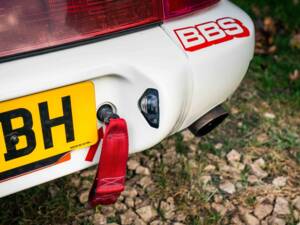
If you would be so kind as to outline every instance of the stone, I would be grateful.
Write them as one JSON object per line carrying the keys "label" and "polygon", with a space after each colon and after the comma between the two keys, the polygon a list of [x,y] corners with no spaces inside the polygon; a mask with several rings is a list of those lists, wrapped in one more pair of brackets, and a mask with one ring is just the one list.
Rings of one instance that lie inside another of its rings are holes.
{"label": "stone", "polygon": [[138,207],[142,205],[143,204],[143,200],[139,198],[136,198],[135,201],[134,205],[135,203],[135,207]]}
{"label": "stone", "polygon": [[48,189],[49,192],[52,198],[53,198],[59,193],[60,189],[55,185],[51,185]]}
{"label": "stone", "polygon": [[276,188],[280,188],[286,186],[287,180],[287,178],[285,177],[279,177],[275,178],[272,182],[272,183]]}
{"label": "stone", "polygon": [[228,181],[223,182],[225,183],[220,184],[219,188],[223,191],[229,194],[232,194],[236,192],[236,190],[234,184]]}
{"label": "stone", "polygon": [[87,209],[77,214],[76,217],[81,218],[89,218],[91,221],[94,214],[94,210],[92,209]]}
{"label": "stone", "polygon": [[234,115],[239,113],[240,111],[238,108],[234,107],[233,106],[230,110],[232,115],[233,114]]}
{"label": "stone", "polygon": [[118,197],[118,201],[123,202],[125,198],[125,197],[121,195]]}
{"label": "stone", "polygon": [[285,220],[284,220],[280,218],[274,218],[271,220],[271,224],[274,225],[286,225],[286,224]]}
{"label": "stone", "polygon": [[234,149],[232,150],[228,153],[226,157],[227,157],[227,160],[231,163],[236,162],[240,162],[241,156],[239,152],[238,152]]}
{"label": "stone", "polygon": [[89,190],[91,188],[92,184],[92,180],[88,179],[84,179],[84,181],[83,179],[80,186],[80,190]]}
{"label": "stone", "polygon": [[219,170],[223,172],[223,173],[227,173],[232,178],[235,180],[240,180],[240,176],[241,170],[237,168],[237,166],[238,168],[240,163],[236,162],[233,162],[234,166],[222,165],[219,166]]}
{"label": "stone", "polygon": [[186,220],[187,215],[185,213],[181,212],[176,212],[175,217],[176,221],[183,222]]}
{"label": "stone", "polygon": [[187,153],[188,158],[194,158],[196,153],[198,150],[198,145],[197,145],[192,142],[190,142],[188,147],[190,151]]}
{"label": "stone", "polygon": [[289,207],[289,203],[285,198],[281,197],[277,197],[276,200],[274,209],[274,213],[277,215],[283,215],[281,216],[288,215],[291,213]]}
{"label": "stone", "polygon": [[96,225],[103,225],[107,224],[107,220],[105,216],[99,213],[96,213],[94,216],[93,220],[93,224]]}
{"label": "stone", "polygon": [[232,202],[233,201],[226,200],[225,203],[225,207],[228,213],[229,211],[231,213],[236,211],[236,207],[235,206]]}
{"label": "stone", "polygon": [[139,181],[138,180],[138,184],[142,186],[144,188],[146,188],[153,183],[152,179],[150,178],[152,177],[146,176],[144,177]]}
{"label": "stone", "polygon": [[293,72],[289,74],[289,79],[292,81],[296,81],[300,79],[300,74],[299,70],[294,70]]}
{"label": "stone", "polygon": [[252,157],[251,156],[246,154],[247,155],[244,155],[243,159],[243,163],[248,166],[251,166],[252,162],[253,164]]}
{"label": "stone", "polygon": [[217,168],[213,165],[207,165],[204,169],[205,172],[214,172],[216,169]]}
{"label": "stone", "polygon": [[254,184],[256,184],[260,182],[260,180],[254,175],[249,175],[247,179],[248,182],[253,185]]}
{"label": "stone", "polygon": [[205,175],[203,176],[202,177],[201,175],[200,180],[203,185],[207,185],[212,179],[211,176]]}
{"label": "stone", "polygon": [[148,205],[149,206],[145,206],[136,210],[137,214],[147,223],[148,223],[154,219],[157,215],[157,212],[156,211],[152,206]]}
{"label": "stone", "polygon": [[231,223],[231,224],[236,225],[244,225],[244,224],[241,220],[238,215],[236,215],[232,218]]}
{"label": "stone", "polygon": [[256,139],[257,139],[258,142],[262,144],[262,143],[266,143],[267,142],[269,138],[267,134],[265,133],[261,133],[263,134],[258,135]]}
{"label": "stone", "polygon": [[120,216],[121,222],[122,225],[128,225],[133,224],[133,223],[138,217],[130,208],[129,210],[125,212],[125,213]]}
{"label": "stone", "polygon": [[268,175],[268,173],[264,171],[258,163],[253,163],[255,164],[251,164],[251,167],[250,165],[252,173],[257,177],[261,179],[266,178]]}
{"label": "stone", "polygon": [[128,198],[125,199],[125,203],[129,208],[133,208],[134,206],[134,202],[133,198],[128,197]]}
{"label": "stone", "polygon": [[251,214],[248,213],[243,215],[244,222],[248,225],[260,225],[260,221],[254,216]]}
{"label": "stone", "polygon": [[218,143],[213,147],[217,150],[219,150],[223,148],[223,144],[222,143]]}
{"label": "stone", "polygon": [[233,163],[234,168],[235,168],[239,171],[237,172],[241,172],[245,169],[246,165],[242,163],[236,162],[237,163]]}
{"label": "stone", "polygon": [[223,199],[222,195],[216,194],[214,197],[214,202],[217,203],[222,203]]}
{"label": "stone", "polygon": [[127,210],[127,206],[123,203],[118,202],[114,204],[114,206],[117,212],[125,212]]}
{"label": "stone", "polygon": [[79,187],[81,182],[80,178],[76,177],[72,177],[70,181],[70,183],[73,187],[78,188]]}
{"label": "stone", "polygon": [[139,162],[133,159],[129,159],[127,163],[127,166],[129,170],[136,170],[137,168],[140,164]]}
{"label": "stone", "polygon": [[296,221],[300,221],[300,212],[296,210],[293,210],[293,216]]}
{"label": "stone", "polygon": [[225,215],[227,212],[227,210],[222,204],[212,203],[212,208],[222,216],[226,216]]}
{"label": "stone", "polygon": [[195,139],[195,136],[187,129],[182,132],[181,133],[183,137],[183,141],[186,142],[193,141],[191,140]]}
{"label": "stone", "polygon": [[268,204],[273,205],[275,198],[276,197],[272,194],[267,194],[269,195],[258,197],[257,198],[257,202],[260,204]]}
{"label": "stone", "polygon": [[292,202],[292,205],[298,210],[300,211],[300,196],[296,197]]}
{"label": "stone", "polygon": [[159,220],[156,220],[152,222],[151,221],[150,225],[164,225],[164,223],[163,222]]}
{"label": "stone", "polygon": [[264,159],[262,158],[257,159],[254,163],[255,164],[262,168],[264,168],[266,165],[266,163]]}
{"label": "stone", "polygon": [[273,18],[268,16],[269,17],[265,17],[263,21],[263,27],[265,31],[269,33],[274,33],[272,34],[276,33],[276,24]]}
{"label": "stone", "polygon": [[243,183],[239,182],[236,182],[235,184],[237,192],[238,191],[244,190],[244,188],[245,188]]}
{"label": "stone", "polygon": [[80,193],[79,198],[80,203],[85,204],[88,200],[89,194],[89,190],[85,190],[87,191],[82,191],[84,192]]}
{"label": "stone", "polygon": [[147,168],[140,165],[136,168],[135,172],[136,170],[136,173],[141,175],[148,176],[150,175],[150,170]]}
{"label": "stone", "polygon": [[172,220],[174,218],[175,214],[175,208],[174,199],[170,197],[170,198],[167,199],[167,201],[162,201],[160,205],[160,209],[163,213],[165,219]]}
{"label": "stone", "polygon": [[138,218],[136,220],[135,218],[134,225],[146,225],[146,224],[142,219]]}
{"label": "stone", "polygon": [[122,192],[122,196],[127,197],[135,198],[138,194],[137,190],[131,187],[126,187],[126,189]]}
{"label": "stone", "polygon": [[172,165],[176,163],[177,161],[177,155],[176,150],[174,146],[171,146],[173,147],[167,149],[165,153],[164,155],[163,153],[163,162],[167,165]]}
{"label": "stone", "polygon": [[197,169],[199,165],[198,166],[198,162],[194,159],[190,159],[188,162],[188,164],[189,168],[193,169]]}
{"label": "stone", "polygon": [[254,214],[259,220],[261,220],[263,219],[272,213],[273,207],[272,205],[268,204],[259,204],[255,207]]}
{"label": "stone", "polygon": [[[295,33],[297,34],[294,34],[290,42],[290,44],[293,48],[300,49],[300,33]],[[294,0],[294,3],[299,4],[299,1],[298,0]]]}
{"label": "stone", "polygon": [[268,119],[272,120],[276,118],[275,114],[269,112],[265,112],[267,113],[264,113],[264,117],[267,119]]}
{"label": "stone", "polygon": [[242,215],[249,214],[253,211],[243,206],[238,206],[238,210],[241,216]]}
{"label": "stone", "polygon": [[110,217],[115,216],[115,210],[113,206],[102,206],[100,210],[101,210],[101,213],[107,217]]}
{"label": "stone", "polygon": [[217,188],[213,185],[207,184],[209,185],[204,185],[203,188],[204,191],[211,193],[216,193],[217,192]]}

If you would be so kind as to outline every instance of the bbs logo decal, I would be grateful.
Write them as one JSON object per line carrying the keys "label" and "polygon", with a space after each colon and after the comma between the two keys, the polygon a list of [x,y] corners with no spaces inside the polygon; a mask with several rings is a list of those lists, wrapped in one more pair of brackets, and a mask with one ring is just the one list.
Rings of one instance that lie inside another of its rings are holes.
{"label": "bbs logo decal", "polygon": [[204,23],[194,26],[182,28],[174,30],[174,31],[181,43],[184,49],[191,52],[204,48],[224,42],[229,41],[235,38],[239,38],[248,37],[250,34],[249,30],[239,20],[232,18],[227,17],[227,18],[218,19],[217,21],[213,21]]}

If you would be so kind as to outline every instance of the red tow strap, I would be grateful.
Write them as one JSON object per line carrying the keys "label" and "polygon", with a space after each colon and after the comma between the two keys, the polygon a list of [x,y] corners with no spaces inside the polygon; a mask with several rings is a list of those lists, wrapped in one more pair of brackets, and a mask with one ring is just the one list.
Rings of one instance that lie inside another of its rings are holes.
{"label": "red tow strap", "polygon": [[110,121],[106,128],[104,135],[103,134],[103,130],[102,128],[98,130],[99,139],[98,143],[91,147],[86,158],[87,161],[92,161],[95,155],[97,149],[102,137],[103,137],[103,141],[101,154],[98,167],[96,176],[91,190],[89,196],[89,204],[93,207],[100,204],[103,205],[114,204],[117,200],[121,193],[125,189],[126,168],[128,157],[128,134],[126,121],[123,119],[110,119]]}

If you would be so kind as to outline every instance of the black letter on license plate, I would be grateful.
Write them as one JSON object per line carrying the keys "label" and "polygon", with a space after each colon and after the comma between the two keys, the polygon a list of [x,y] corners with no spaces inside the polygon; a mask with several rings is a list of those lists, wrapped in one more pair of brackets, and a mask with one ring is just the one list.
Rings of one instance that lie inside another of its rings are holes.
{"label": "black letter on license plate", "polygon": [[42,128],[43,132],[44,144],[45,149],[47,149],[53,147],[53,141],[51,129],[53,127],[61,125],[65,125],[66,137],[66,142],[70,142],[75,140],[74,133],[73,122],[71,106],[71,101],[70,96],[67,96],[62,98],[63,112],[63,116],[58,118],[50,119],[48,106],[47,102],[43,102],[39,104],[39,108],[41,119]]}
{"label": "black letter on license plate", "polygon": [[[33,123],[31,113],[27,110],[23,108],[18,109],[7,112],[1,113],[0,116],[0,122],[1,122],[6,144],[7,152],[5,155],[5,160],[7,161],[20,157],[30,154],[35,148],[36,146],[36,142],[34,133],[32,129]],[[22,149],[16,149],[16,143],[12,143],[12,136],[20,137],[21,136],[25,136],[27,140],[27,147],[26,147]],[[23,119],[24,126],[20,128],[14,129],[13,129],[11,120],[19,117]]]}

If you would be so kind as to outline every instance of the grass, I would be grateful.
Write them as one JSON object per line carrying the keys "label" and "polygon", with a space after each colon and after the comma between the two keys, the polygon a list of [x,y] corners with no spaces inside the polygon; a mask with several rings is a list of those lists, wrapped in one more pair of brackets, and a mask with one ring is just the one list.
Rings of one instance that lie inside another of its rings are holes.
{"label": "grass", "polygon": [[[277,29],[276,34],[267,34],[272,36],[272,42],[266,45],[275,45],[277,49],[274,53],[256,55],[251,63],[249,71],[242,85],[226,107],[230,109],[234,108],[239,109],[221,127],[202,139],[197,145],[198,150],[195,154],[195,161],[203,168],[207,163],[207,155],[212,154],[222,158],[232,149],[238,149],[246,154],[250,154],[259,157],[263,155],[267,162],[267,171],[273,176],[292,173],[287,169],[299,167],[300,163],[300,79],[293,81],[288,76],[296,70],[300,70],[300,50],[291,47],[290,40],[295,33],[300,31],[300,3],[297,5],[293,4],[293,0],[280,1],[276,0],[235,0],[233,1],[247,11],[252,17],[256,23],[258,31],[265,18],[270,17],[275,22]],[[79,175],[73,175],[0,199],[0,224],[16,224],[20,225],[43,224],[91,224],[87,209],[79,201],[77,196],[79,190],[71,184],[71,178]],[[225,224],[221,215],[206,206],[212,198],[197,181],[202,174],[194,172],[183,158],[190,152],[189,143],[184,142],[182,134],[177,134],[169,141],[174,144],[177,153],[182,156],[175,165],[169,167],[162,163],[152,171],[154,180],[158,187],[158,192],[150,197],[159,199],[171,195],[176,195],[175,199],[177,207],[188,214],[187,223],[191,225],[214,224]],[[250,168],[246,167],[241,174],[240,181],[245,188],[249,185],[247,180]],[[257,197],[250,195],[243,201],[249,206],[254,206]],[[220,175],[212,175],[212,185],[218,185],[220,181]],[[271,120],[264,117],[265,112],[275,113],[276,118]],[[119,217],[110,217],[108,222],[119,222]],[[164,144],[160,144],[154,148],[164,151]],[[292,174],[295,184],[300,185],[297,176]],[[199,206],[195,213],[190,211],[193,205]],[[257,138],[263,135],[266,138],[262,141]],[[288,224],[297,224],[291,218]],[[222,143],[221,149],[216,147],[218,143]],[[144,155],[151,155],[148,150]]]}
{"label": "grass", "polygon": [[291,82],[288,78],[290,73],[299,68],[300,55],[299,50],[291,48],[290,43],[291,38],[300,27],[300,19],[299,14],[300,8],[300,4],[293,4],[293,0],[282,1],[272,0],[255,0],[251,1],[245,0],[235,0],[235,2],[248,12],[256,21],[258,24],[262,23],[263,19],[267,17],[273,18],[277,26],[277,33],[272,35],[273,43],[277,48],[275,55],[261,55],[254,58],[250,68],[250,74],[255,82],[255,86],[259,92],[260,98],[267,98],[270,102],[274,103],[278,102],[298,110],[300,109],[300,82]]}
{"label": "grass", "polygon": [[205,217],[193,216],[189,218],[188,219],[188,224],[191,225],[205,225],[220,224],[222,217],[220,214],[214,211],[210,211],[205,213],[206,215]]}
{"label": "grass", "polygon": [[[272,16],[276,21],[276,22],[281,24],[285,28],[292,31],[299,29],[300,25],[300,20],[299,15],[300,5],[295,5],[293,0],[280,1],[276,0],[251,0],[253,1],[247,0],[233,0],[234,4],[235,3],[245,10],[250,14],[252,18],[260,19],[266,16]],[[254,13],[259,9],[260,14]]]}
{"label": "grass", "polygon": [[[17,224],[21,225],[34,224],[45,224],[45,220],[49,224],[55,224],[62,223],[67,220],[68,221],[74,220],[76,215],[85,210],[82,206],[78,205],[74,197],[76,194],[76,190],[72,187],[68,186],[67,178],[63,178],[52,183],[41,185],[39,187],[33,188],[5,198],[1,199],[0,206],[1,210],[0,217],[0,224]],[[51,195],[49,191],[50,188],[58,190],[55,194]]]}

